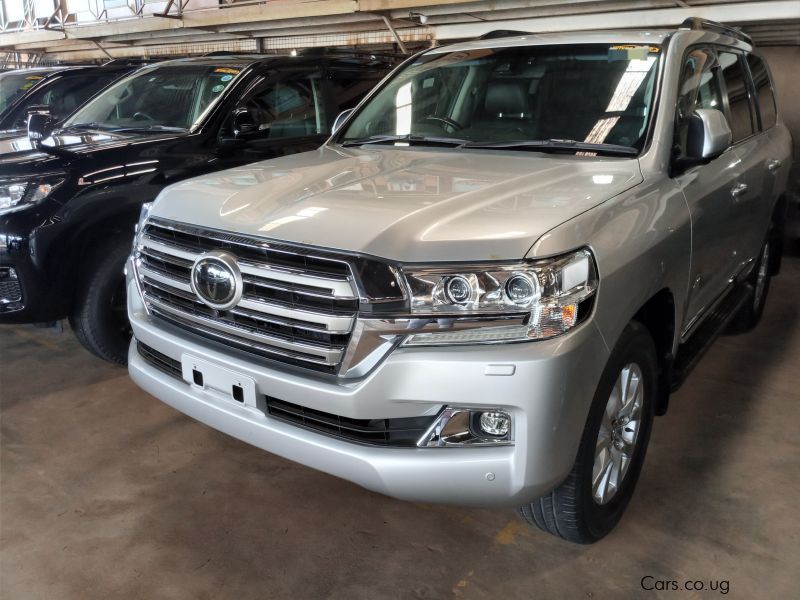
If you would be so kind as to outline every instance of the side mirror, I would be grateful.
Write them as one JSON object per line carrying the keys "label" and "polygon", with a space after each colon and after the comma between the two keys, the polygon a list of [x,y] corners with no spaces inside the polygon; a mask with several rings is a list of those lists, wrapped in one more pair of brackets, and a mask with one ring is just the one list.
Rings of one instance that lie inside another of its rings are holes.
{"label": "side mirror", "polygon": [[333,124],[332,130],[332,134],[334,134],[338,131],[341,126],[349,117],[353,111],[353,109],[347,109],[339,114],[336,118]]}
{"label": "side mirror", "polygon": [[246,137],[258,130],[258,125],[255,121],[247,108],[240,107],[233,110],[232,123],[232,130],[235,138],[241,138]]}
{"label": "side mirror", "polygon": [[36,147],[40,141],[49,135],[52,128],[53,120],[51,116],[49,107],[45,106],[34,106],[28,109],[27,126],[28,137],[34,147]]}
{"label": "side mirror", "polygon": [[730,146],[732,139],[732,133],[726,117],[723,112],[717,109],[702,109],[696,109],[689,122],[687,153],[689,158],[704,162],[708,161],[720,155]]}

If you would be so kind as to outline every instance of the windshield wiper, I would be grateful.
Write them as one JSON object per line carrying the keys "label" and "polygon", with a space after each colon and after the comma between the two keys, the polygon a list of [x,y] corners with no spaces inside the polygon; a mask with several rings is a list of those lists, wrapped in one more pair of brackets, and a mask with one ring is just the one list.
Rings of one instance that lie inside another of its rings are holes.
{"label": "windshield wiper", "polygon": [[442,137],[433,137],[414,135],[377,135],[364,138],[360,138],[349,140],[345,140],[339,144],[343,147],[350,147],[371,144],[405,143],[417,145],[434,145],[455,147],[459,147],[465,144],[466,140],[454,138]]}
{"label": "windshield wiper", "polygon": [[87,123],[78,123],[63,127],[63,129],[93,129],[108,130],[110,126],[106,124],[98,122],[89,122]]}
{"label": "windshield wiper", "polygon": [[155,125],[140,127],[121,127],[115,128],[111,131],[118,132],[187,132],[186,128],[162,125]]}
{"label": "windshield wiper", "polygon": [[477,141],[464,143],[462,148],[481,149],[496,149],[544,151],[590,152],[599,154],[633,156],[638,155],[639,151],[633,147],[613,144],[582,142],[560,139],[550,139],[546,140],[518,140],[496,141]]}

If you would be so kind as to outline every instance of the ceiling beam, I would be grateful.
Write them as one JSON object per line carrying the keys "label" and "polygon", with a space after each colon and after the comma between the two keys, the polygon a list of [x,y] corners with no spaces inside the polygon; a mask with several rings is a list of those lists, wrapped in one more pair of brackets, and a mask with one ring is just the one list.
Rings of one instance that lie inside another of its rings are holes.
{"label": "ceiling beam", "polygon": [[534,32],[550,32],[587,30],[674,27],[688,18],[693,16],[720,21],[732,24],[753,23],[797,18],[798,0],[764,0],[756,2],[733,3],[696,6],[689,8],[675,8],[586,14],[497,21],[435,26],[436,40],[468,39],[476,37],[494,29],[513,29]]}

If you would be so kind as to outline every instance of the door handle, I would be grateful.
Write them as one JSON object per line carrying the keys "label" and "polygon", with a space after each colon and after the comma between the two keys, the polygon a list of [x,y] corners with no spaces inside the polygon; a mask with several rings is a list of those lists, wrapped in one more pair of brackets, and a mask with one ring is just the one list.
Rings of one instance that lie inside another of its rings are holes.
{"label": "door handle", "polygon": [[739,183],[730,190],[731,194],[734,198],[738,198],[744,194],[748,189],[748,185],[744,183]]}
{"label": "door handle", "polygon": [[773,159],[768,162],[767,167],[769,171],[774,172],[782,166],[782,162],[777,159]]}

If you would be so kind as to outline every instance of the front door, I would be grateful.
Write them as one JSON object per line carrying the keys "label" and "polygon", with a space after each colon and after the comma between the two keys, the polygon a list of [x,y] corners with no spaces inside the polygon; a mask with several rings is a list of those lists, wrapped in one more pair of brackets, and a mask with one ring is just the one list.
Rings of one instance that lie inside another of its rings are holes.
{"label": "front door", "polygon": [[[687,320],[683,327],[685,331],[724,293],[736,271],[740,247],[738,227],[741,209],[738,201],[744,176],[740,156],[730,147],[720,156],[706,164],[690,168],[676,177],[676,181],[683,191],[690,211],[692,227],[692,245],[688,305],[686,309]],[[712,48],[695,48],[689,52],[684,63],[676,110],[674,153],[676,157],[686,156],[689,122],[694,110],[700,108],[724,110],[720,70],[716,54]]]}

